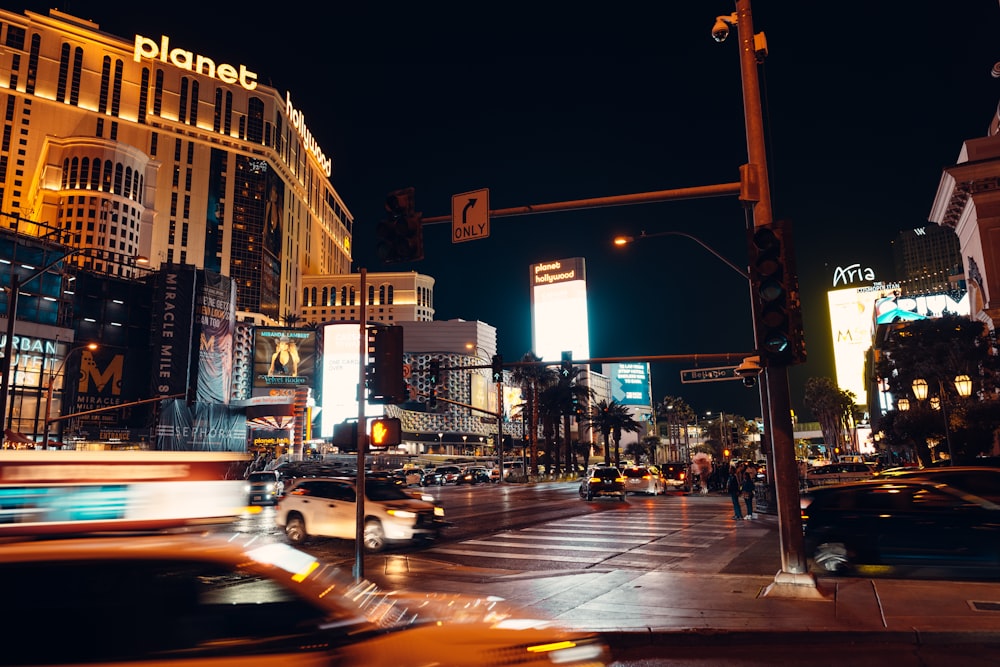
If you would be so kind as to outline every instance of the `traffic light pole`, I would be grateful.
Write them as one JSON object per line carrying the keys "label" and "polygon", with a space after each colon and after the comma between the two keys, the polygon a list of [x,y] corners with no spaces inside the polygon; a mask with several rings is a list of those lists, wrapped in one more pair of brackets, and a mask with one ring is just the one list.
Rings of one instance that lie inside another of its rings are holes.
{"label": "traffic light pole", "polygon": [[[764,594],[773,597],[816,597],[816,580],[809,574],[805,555],[799,501],[798,473],[794,455],[794,440],[789,390],[787,365],[765,360],[762,353],[763,384],[766,389],[771,442],[782,567]],[[754,230],[771,224],[773,220],[758,76],[758,59],[750,0],[736,0],[736,16],[739,39],[741,75],[749,166],[741,171],[741,181],[749,180],[744,190],[753,189],[759,197],[752,207]],[[757,341],[759,348],[763,341]]]}

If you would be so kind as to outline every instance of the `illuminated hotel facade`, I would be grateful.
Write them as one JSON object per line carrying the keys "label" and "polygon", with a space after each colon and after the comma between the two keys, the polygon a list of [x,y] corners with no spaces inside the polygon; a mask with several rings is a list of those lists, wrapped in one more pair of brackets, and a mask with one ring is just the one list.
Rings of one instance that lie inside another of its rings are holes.
{"label": "illuminated hotel facade", "polygon": [[71,261],[128,277],[129,269],[122,257],[148,257],[150,270],[163,265],[189,265],[232,277],[237,283],[237,310],[276,320],[300,312],[302,276],[344,274],[350,272],[352,216],[329,181],[331,161],[316,143],[290,93],[261,84],[261,76],[244,65],[218,62],[163,34],[120,38],[99,31],[99,25],[52,9],[49,14],[0,12],[0,103],[4,109],[0,151],[0,225],[83,249]]}

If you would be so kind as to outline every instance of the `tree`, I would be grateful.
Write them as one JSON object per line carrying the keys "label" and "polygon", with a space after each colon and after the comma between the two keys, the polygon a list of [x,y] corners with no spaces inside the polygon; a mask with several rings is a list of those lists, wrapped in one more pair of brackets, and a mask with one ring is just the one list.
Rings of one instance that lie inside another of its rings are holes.
{"label": "tree", "polygon": [[563,437],[561,445],[556,445],[556,455],[549,458],[558,469],[560,463],[560,453],[564,454],[561,464],[564,470],[568,470],[572,467],[573,449],[570,440],[570,417],[577,413],[578,406],[581,414],[585,413],[591,394],[590,388],[578,381],[584,369],[573,366],[568,376],[559,375],[556,382],[544,388],[539,395],[540,413],[543,419],[543,432],[546,436],[548,444],[559,443],[559,429],[560,423]]}
{"label": "tree", "polygon": [[292,311],[287,311],[281,316],[280,320],[285,323],[285,325],[289,327],[293,327],[302,319],[300,315]]}
{"label": "tree", "polygon": [[620,442],[624,432],[637,433],[643,431],[643,425],[633,418],[631,410],[626,406],[612,399],[610,402],[603,400],[594,405],[582,422],[591,428],[601,433],[605,444],[605,463],[611,465],[609,438],[613,440],[615,449],[614,464],[619,467],[621,463],[620,450]]}
{"label": "tree", "polygon": [[521,388],[523,398],[527,406],[529,418],[529,439],[530,465],[529,476],[534,477],[538,472],[538,443],[537,439],[539,415],[539,395],[541,390],[557,381],[557,373],[550,367],[540,364],[541,358],[530,351],[524,354],[520,361],[525,365],[516,366],[512,373],[512,381]]}
{"label": "tree", "polygon": [[814,377],[807,380],[805,385],[804,404],[813,414],[819,422],[827,448],[846,451],[844,434],[853,421],[853,409],[856,402],[856,395],[848,390],[842,390],[828,377]]}
{"label": "tree", "polygon": [[[980,396],[995,396],[997,385],[998,357],[995,353],[995,344],[984,323],[956,315],[895,324],[887,327],[875,370],[878,379],[888,386],[888,391],[897,398],[909,397],[911,409],[895,416],[888,426],[884,423],[886,416],[881,417],[878,428],[884,439],[898,447],[910,443],[919,461],[926,462],[931,459],[929,441],[945,442],[950,429],[955,456],[958,460],[990,451],[997,423],[993,417],[996,410],[978,407],[958,398],[953,381],[956,375],[970,375]],[[928,382],[928,397],[937,396],[942,411],[931,410],[929,401],[917,401],[912,393],[912,382],[919,377]],[[946,413],[949,419],[947,425],[943,418]]]}
{"label": "tree", "polygon": [[[683,398],[672,396],[667,396],[654,406],[654,415],[658,430],[657,437],[661,431],[660,425],[667,424],[667,436],[675,449],[683,454],[686,450],[687,459],[690,459],[690,445],[688,439],[688,425],[696,419],[696,413]],[[682,437],[680,431],[683,425],[683,450],[681,446]]]}

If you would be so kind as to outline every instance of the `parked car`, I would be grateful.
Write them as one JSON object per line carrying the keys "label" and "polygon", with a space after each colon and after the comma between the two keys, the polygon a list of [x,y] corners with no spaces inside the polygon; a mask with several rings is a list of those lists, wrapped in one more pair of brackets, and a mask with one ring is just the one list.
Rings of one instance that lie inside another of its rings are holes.
{"label": "parked car", "polygon": [[804,481],[805,487],[813,487],[828,484],[839,484],[872,479],[874,475],[874,469],[866,463],[850,462],[845,463],[833,463],[809,468],[806,472]]}
{"label": "parked car", "polygon": [[248,489],[248,501],[251,505],[256,504],[275,504],[283,491],[284,485],[278,472],[272,470],[268,471],[256,471],[249,473],[247,477]]}
{"label": "parked car", "polygon": [[944,483],[968,493],[972,494],[993,502],[1000,504],[1000,468],[971,466],[948,466],[939,468],[895,469],[877,474],[878,479],[926,479],[933,482]]}
{"label": "parked car", "polygon": [[482,483],[489,483],[491,480],[490,473],[485,467],[475,466],[471,466],[464,469],[457,478],[455,482],[458,485],[467,484],[474,485]]}
{"label": "parked car", "polygon": [[897,478],[838,485],[817,486],[800,494],[805,550],[817,568],[830,572],[847,573],[862,565],[890,566],[899,568],[921,566],[945,567],[956,570],[977,570],[994,579],[1000,567],[1000,506],[951,486],[926,479]]}
{"label": "parked car", "polygon": [[619,498],[623,502],[627,501],[626,479],[618,468],[611,466],[593,467],[580,481],[579,490],[580,497],[590,502],[596,497],[611,496]]}
{"label": "parked car", "polygon": [[[561,629],[546,620],[532,621],[501,601],[457,594],[384,591],[368,580],[356,580],[349,570],[326,563],[289,545],[252,536],[200,532],[196,533],[33,540],[5,543],[0,553],[0,575],[6,593],[18,601],[0,613],[6,637],[2,663],[21,665],[189,665],[203,667],[241,664],[304,667],[316,665],[364,665],[372,667],[412,667],[437,664],[458,667],[502,663],[527,667],[608,665],[612,660],[606,643],[594,634]],[[56,608],[70,619],[45,641],[37,641],[39,620],[49,617]]]}
{"label": "parked car", "polygon": [[[349,478],[301,478],[289,487],[277,506],[276,522],[292,544],[302,544],[312,536],[319,536],[353,540],[357,531],[356,482]],[[437,538],[443,526],[445,510],[429,502],[416,498],[394,482],[367,478],[365,482],[365,492],[363,540],[365,549],[371,552],[381,551],[390,542]]]}
{"label": "parked car", "polygon": [[659,495],[664,493],[666,484],[665,479],[659,469],[654,466],[633,466],[622,470],[626,483],[626,491],[632,493],[640,493],[650,495]]}

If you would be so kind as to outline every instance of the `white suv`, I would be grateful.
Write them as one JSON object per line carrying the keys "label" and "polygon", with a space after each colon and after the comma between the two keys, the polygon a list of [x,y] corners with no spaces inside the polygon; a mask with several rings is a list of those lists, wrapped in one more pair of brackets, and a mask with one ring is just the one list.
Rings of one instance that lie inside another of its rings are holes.
{"label": "white suv", "polygon": [[[349,478],[300,478],[289,487],[277,505],[276,522],[293,544],[301,544],[311,536],[319,536],[353,540],[357,533],[356,481]],[[381,480],[366,480],[365,513],[363,536],[364,547],[371,552],[381,551],[389,541],[405,541],[437,538],[444,523],[444,510],[427,501],[418,499],[393,482]]]}

